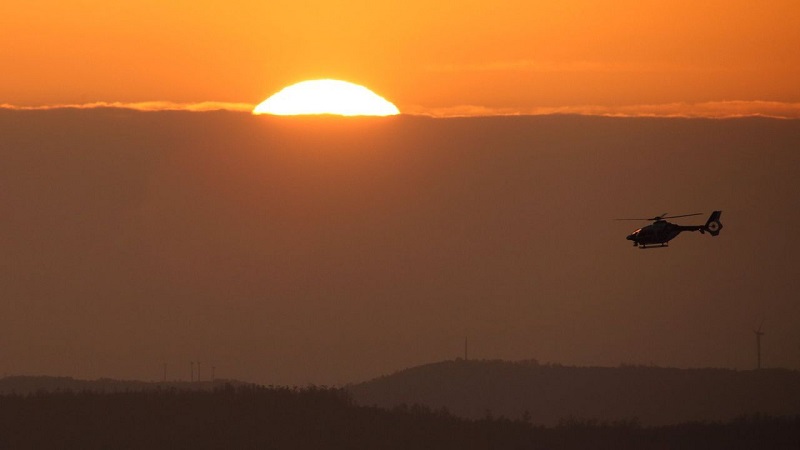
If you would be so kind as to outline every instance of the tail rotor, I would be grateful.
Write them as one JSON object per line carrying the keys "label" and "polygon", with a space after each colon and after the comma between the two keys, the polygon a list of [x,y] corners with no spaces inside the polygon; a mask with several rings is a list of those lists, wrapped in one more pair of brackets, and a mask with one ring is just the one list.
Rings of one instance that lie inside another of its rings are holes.
{"label": "tail rotor", "polygon": [[706,223],[704,227],[705,231],[709,232],[713,236],[717,236],[720,232],[723,226],[720,220],[721,211],[714,211],[709,218]]}

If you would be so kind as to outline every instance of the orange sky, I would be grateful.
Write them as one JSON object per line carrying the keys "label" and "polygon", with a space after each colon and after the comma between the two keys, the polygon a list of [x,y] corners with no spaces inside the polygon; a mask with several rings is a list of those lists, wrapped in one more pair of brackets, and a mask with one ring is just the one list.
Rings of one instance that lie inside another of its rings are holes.
{"label": "orange sky", "polygon": [[311,78],[340,78],[367,86],[409,112],[453,111],[524,112],[545,108],[599,107],[636,109],[636,105],[702,104],[722,105],[729,101],[763,101],[800,109],[800,50],[800,4],[795,0],[735,1],[677,1],[625,0],[600,2],[587,0],[490,2],[469,0],[454,3],[408,0],[404,2],[346,1],[159,1],[117,2],[99,1],[9,0],[0,7],[0,104],[28,106],[77,103],[162,101],[194,103],[207,101],[255,104],[288,84]]}

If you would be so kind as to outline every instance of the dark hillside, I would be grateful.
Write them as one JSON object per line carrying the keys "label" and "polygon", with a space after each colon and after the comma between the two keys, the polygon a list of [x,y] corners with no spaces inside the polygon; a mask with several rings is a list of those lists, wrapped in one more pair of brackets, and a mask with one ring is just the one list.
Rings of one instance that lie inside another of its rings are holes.
{"label": "dark hillside", "polygon": [[737,371],[721,369],[680,369],[649,367],[568,367],[556,365],[540,365],[533,362],[472,361],[456,360],[420,366],[347,388],[359,404],[390,408],[402,404],[423,404],[435,409],[446,408],[455,415],[475,419],[491,415],[515,418],[529,415],[535,424],[554,425],[564,418],[573,417],[592,420],[611,421],[636,419],[645,425],[673,424],[690,421],[711,421],[728,420],[744,414],[800,415],[800,372],[784,370]]}

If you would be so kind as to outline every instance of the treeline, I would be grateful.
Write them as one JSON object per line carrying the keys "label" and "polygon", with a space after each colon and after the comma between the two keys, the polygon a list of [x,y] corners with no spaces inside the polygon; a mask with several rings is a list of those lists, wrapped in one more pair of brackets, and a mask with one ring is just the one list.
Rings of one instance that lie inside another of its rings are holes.
{"label": "treeline", "polygon": [[666,427],[643,427],[635,421],[607,423],[567,419],[553,427],[536,426],[522,418],[513,420],[489,415],[477,421],[457,418],[444,409],[436,410],[422,406],[399,406],[390,410],[355,405],[345,391],[333,388],[239,387],[229,385],[210,391],[190,391],[171,389],[109,393],[85,392],[58,392],[0,396],[0,448],[21,449],[224,449],[563,449],[608,448],[651,449],[674,448],[691,449],[798,448],[800,444],[800,416],[786,417],[751,416],[724,423],[690,423]]}
{"label": "treeline", "polygon": [[212,381],[179,381],[151,382],[132,380],[120,380],[105,378],[93,380],[83,380],[70,377],[36,376],[7,376],[0,379],[0,395],[17,394],[26,394],[40,392],[62,392],[66,391],[77,392],[95,392],[106,393],[160,389],[197,390],[212,390],[217,387],[228,384],[238,386],[250,384],[235,380],[219,379]]}

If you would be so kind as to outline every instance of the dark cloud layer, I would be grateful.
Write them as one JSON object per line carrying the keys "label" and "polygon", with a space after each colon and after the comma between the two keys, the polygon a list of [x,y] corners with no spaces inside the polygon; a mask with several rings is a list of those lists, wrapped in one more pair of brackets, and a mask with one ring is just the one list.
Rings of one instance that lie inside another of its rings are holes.
{"label": "dark cloud layer", "polygon": [[[115,109],[84,110],[0,111],[0,209],[1,270],[0,371],[14,373],[157,379],[166,361],[171,378],[189,378],[189,360],[216,366],[217,375],[270,383],[337,383],[361,380],[417,364],[460,356],[466,335],[474,358],[534,359],[572,364],[653,364],[686,367],[751,367],[756,363],[753,329],[763,320],[765,366],[799,367],[798,249],[800,121],[753,118],[721,120],[558,116],[437,119],[410,117],[345,119],[255,117],[243,112],[143,112]],[[667,249],[640,251],[623,238],[639,224],[611,220],[616,217],[707,211],[722,209],[725,228],[719,237],[683,234]]]}

